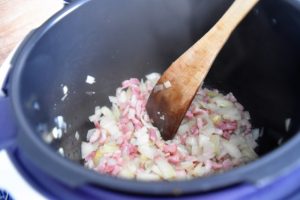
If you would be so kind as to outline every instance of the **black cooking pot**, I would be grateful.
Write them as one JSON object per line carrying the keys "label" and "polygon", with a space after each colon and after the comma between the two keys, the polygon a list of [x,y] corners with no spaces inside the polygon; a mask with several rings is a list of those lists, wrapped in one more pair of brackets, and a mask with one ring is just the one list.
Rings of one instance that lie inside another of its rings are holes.
{"label": "black cooking pot", "polygon": [[[238,27],[217,58],[204,84],[226,92],[232,92],[251,115],[253,125],[264,130],[263,135],[258,141],[259,146],[256,150],[261,157],[253,162],[225,173],[186,181],[158,182],[144,182],[129,180],[98,174],[81,166],[80,140],[75,139],[74,135],[77,130],[81,139],[85,140],[87,130],[94,126],[87,120],[97,105],[109,105],[108,96],[114,94],[121,81],[133,77],[141,78],[152,72],[162,72],[181,54],[207,31],[225,11],[233,1],[229,0],[100,0],[96,1],[80,0],[68,6],[35,31],[18,50],[13,61],[13,73],[8,82],[8,95],[11,99],[18,124],[17,145],[29,160],[45,172],[66,185],[78,187],[88,185],[132,193],[166,195],[208,192],[239,184],[251,184],[262,187],[299,167],[300,138],[298,134],[300,121],[299,97],[300,91],[298,80],[300,65],[300,2],[295,0],[262,0]],[[67,134],[49,145],[42,138],[41,125],[47,126],[49,130],[54,127],[54,118],[59,115],[63,116],[68,125]],[[88,74],[96,77],[96,84],[90,86],[84,82]],[[65,85],[70,89],[67,97],[63,102],[61,99],[63,95],[61,85]],[[61,146],[64,150],[65,159],[56,152]],[[291,124],[289,129],[285,129],[285,121],[290,118]],[[87,91],[95,91],[95,95],[88,95]],[[35,109],[38,102],[39,109]]]}

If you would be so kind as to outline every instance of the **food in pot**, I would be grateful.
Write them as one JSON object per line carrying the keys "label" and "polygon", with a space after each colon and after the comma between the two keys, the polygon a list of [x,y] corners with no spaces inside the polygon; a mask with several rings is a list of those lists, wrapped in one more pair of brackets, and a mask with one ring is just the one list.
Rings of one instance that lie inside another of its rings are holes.
{"label": "food in pot", "polygon": [[[151,91],[160,77],[156,72],[146,76],[146,81],[132,78],[123,82],[121,87],[117,88],[115,97],[110,95],[109,99],[112,104],[111,108],[104,106],[95,108],[95,113],[88,119],[95,124],[95,128],[88,131],[87,136],[87,142],[82,142],[82,155],[85,167],[92,169],[100,173],[104,173],[129,179],[147,180],[164,180],[187,179],[204,176],[228,170],[247,163],[258,157],[254,150],[257,145],[256,140],[259,134],[258,129],[251,129],[250,118],[249,114],[231,93],[224,95],[217,90],[202,88],[197,93],[173,140],[165,141],[161,138],[159,130],[153,126],[145,109],[146,103]],[[171,84],[167,83],[166,89],[171,88]]]}

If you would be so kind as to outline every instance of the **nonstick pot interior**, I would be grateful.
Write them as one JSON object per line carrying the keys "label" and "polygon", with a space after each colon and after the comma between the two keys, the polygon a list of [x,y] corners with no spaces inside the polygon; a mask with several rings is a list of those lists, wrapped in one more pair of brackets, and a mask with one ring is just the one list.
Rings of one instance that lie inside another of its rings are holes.
{"label": "nonstick pot interior", "polygon": [[[120,85],[122,81],[131,77],[143,78],[147,74],[153,72],[162,72],[181,54],[207,31],[225,11],[232,1],[228,0],[216,0],[212,1],[198,0],[126,0],[102,0],[88,2],[62,19],[46,25],[39,30],[40,34],[36,42],[30,44],[23,59],[21,68],[15,78],[18,89],[17,101],[23,103],[20,107],[23,119],[42,142],[42,133],[38,130],[41,124],[47,126],[50,131],[54,126],[54,117],[63,116],[68,125],[67,134],[63,135],[62,139],[54,141],[51,145],[55,151],[61,146],[64,150],[65,157],[81,164],[80,142],[86,138],[87,129],[94,127],[88,120],[88,116],[93,114],[95,106],[109,105],[108,96],[115,94],[115,89]],[[293,36],[299,35],[300,29],[299,13],[288,3],[278,0],[262,0],[259,4],[239,26],[221,52],[214,64],[205,82],[207,86],[216,88],[225,92],[232,92],[250,113],[254,127],[263,128],[263,135],[259,140],[259,146],[256,150],[259,155],[263,156],[280,146],[279,141],[285,142],[298,132],[299,116],[299,84],[297,84],[300,60],[299,53],[299,39]],[[96,84],[90,85],[85,82],[87,75],[95,76]],[[67,86],[69,91],[66,99],[62,101],[63,94],[61,86]],[[285,122],[288,117],[292,119],[291,128],[286,131]],[[76,130],[80,135],[80,140],[75,139]],[[36,103],[40,104],[39,109],[35,108]],[[92,96],[90,92],[96,92]]]}

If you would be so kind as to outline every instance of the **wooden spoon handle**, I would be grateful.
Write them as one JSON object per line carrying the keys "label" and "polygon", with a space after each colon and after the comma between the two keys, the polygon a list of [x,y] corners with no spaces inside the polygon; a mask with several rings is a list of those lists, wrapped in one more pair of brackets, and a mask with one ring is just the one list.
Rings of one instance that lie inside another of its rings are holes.
{"label": "wooden spoon handle", "polygon": [[[226,12],[212,28],[200,39],[174,62],[174,66],[188,66],[191,70],[192,74],[191,75],[196,78],[198,83],[203,81],[207,74],[216,57],[230,36],[233,31],[241,21],[259,0],[235,0],[234,2]],[[183,70],[189,70],[187,67]]]}

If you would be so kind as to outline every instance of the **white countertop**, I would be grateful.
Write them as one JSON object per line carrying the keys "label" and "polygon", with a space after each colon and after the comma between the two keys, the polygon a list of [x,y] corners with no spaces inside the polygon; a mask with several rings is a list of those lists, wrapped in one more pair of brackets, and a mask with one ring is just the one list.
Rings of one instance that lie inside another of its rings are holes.
{"label": "white countertop", "polygon": [[14,200],[22,200],[26,199],[31,200],[42,200],[47,199],[44,197],[24,180],[13,164],[10,160],[5,150],[1,150],[0,153],[0,187],[1,191],[2,189],[8,192]]}

